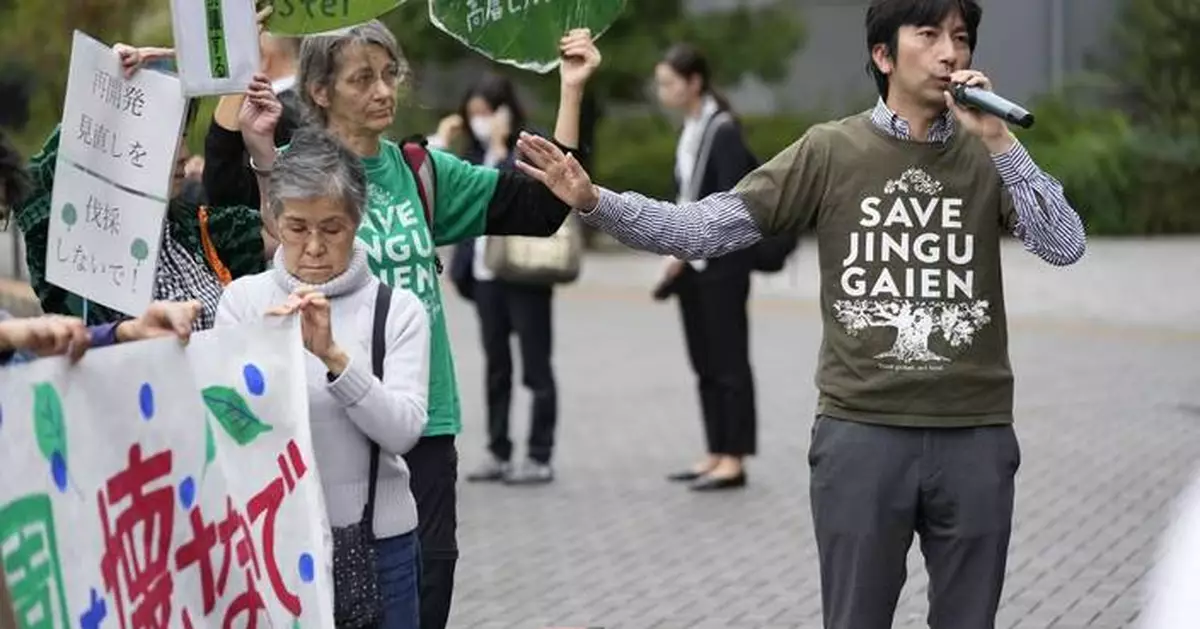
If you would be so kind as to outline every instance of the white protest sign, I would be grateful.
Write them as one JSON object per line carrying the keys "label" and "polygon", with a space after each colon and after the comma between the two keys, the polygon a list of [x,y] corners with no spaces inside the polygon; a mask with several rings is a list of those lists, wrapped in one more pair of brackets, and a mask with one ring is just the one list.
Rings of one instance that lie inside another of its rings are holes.
{"label": "white protest sign", "polygon": [[138,71],[129,81],[123,78],[118,58],[110,48],[80,32],[75,31],[51,203],[45,278],[55,285],[127,314],[140,314],[152,299],[163,221],[176,164],[176,154],[186,103],[176,78],[154,71]]}
{"label": "white protest sign", "polygon": [[51,629],[252,627],[259,626],[314,628],[332,626],[331,548],[309,429],[304,367],[298,326],[239,326],[196,334],[186,349],[171,338],[93,350],[73,367],[63,358],[44,359],[0,371],[0,459],[6,463],[0,480],[0,556],[19,626]]}
{"label": "white protest sign", "polygon": [[171,0],[171,9],[175,55],[184,94],[192,96],[239,93],[245,90],[260,65],[260,49],[254,0]]}

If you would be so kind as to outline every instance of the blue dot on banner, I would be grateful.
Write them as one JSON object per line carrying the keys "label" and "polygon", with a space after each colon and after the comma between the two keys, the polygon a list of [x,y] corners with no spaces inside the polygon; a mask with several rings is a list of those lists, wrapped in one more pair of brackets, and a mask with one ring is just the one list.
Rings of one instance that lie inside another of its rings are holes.
{"label": "blue dot on banner", "polygon": [[96,588],[90,588],[90,604],[88,608],[80,618],[80,625],[81,629],[100,629],[104,620],[107,615],[107,607],[106,600],[100,597]]}
{"label": "blue dot on banner", "polygon": [[260,369],[255,365],[251,363],[247,363],[243,369],[243,375],[247,389],[252,395],[259,396],[263,395],[265,388],[265,381],[264,376]]}
{"label": "blue dot on banner", "polygon": [[180,502],[185,511],[190,509],[194,502],[196,489],[194,479],[190,476],[186,476],[180,483],[178,490]]}
{"label": "blue dot on banner", "polygon": [[139,407],[144,420],[148,421],[154,416],[154,399],[152,387],[149,383],[143,383],[140,388],[139,393]]}
{"label": "blue dot on banner", "polygon": [[314,581],[314,561],[312,555],[308,553],[301,553],[299,560],[299,573],[303,582],[310,583]]}
{"label": "blue dot on banner", "polygon": [[60,451],[54,451],[51,457],[51,471],[55,484],[59,490],[65,492],[67,485],[67,472],[65,459]]}

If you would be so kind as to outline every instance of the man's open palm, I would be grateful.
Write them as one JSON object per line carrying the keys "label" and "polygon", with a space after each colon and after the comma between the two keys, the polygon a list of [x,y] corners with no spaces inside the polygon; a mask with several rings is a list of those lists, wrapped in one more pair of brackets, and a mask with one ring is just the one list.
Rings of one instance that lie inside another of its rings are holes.
{"label": "man's open palm", "polygon": [[593,209],[598,201],[598,193],[589,176],[573,155],[564,154],[557,146],[544,138],[530,134],[522,133],[517,146],[519,153],[517,165],[521,171],[543,184],[557,197],[572,208],[586,210]]}

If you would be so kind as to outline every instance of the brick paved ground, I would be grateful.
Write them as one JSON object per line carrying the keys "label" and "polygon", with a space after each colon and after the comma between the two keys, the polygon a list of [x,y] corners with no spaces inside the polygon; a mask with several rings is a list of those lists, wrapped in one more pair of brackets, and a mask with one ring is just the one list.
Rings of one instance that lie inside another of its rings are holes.
{"label": "brick paved ground", "polygon": [[[811,252],[804,252],[794,286],[786,274],[763,283],[753,316],[753,348],[760,398],[760,456],[749,463],[751,486],[742,493],[695,495],[661,480],[664,474],[690,462],[703,443],[675,306],[651,303],[642,288],[656,272],[654,262],[626,256],[590,259],[584,282],[563,292],[556,304],[556,364],[563,399],[556,484],[534,490],[460,484],[461,560],[452,627],[534,629],[549,626],[597,626],[637,629],[819,627],[819,593],[807,493],[806,448],[815,397],[813,375],[820,323],[807,281],[813,270]],[[1095,243],[1083,264],[1056,272],[1016,249],[1006,252],[1022,463],[1018,478],[1016,526],[1000,628],[1129,627],[1136,616],[1146,573],[1174,494],[1200,466],[1200,296],[1200,240],[1156,242]],[[475,313],[455,298],[449,308],[464,396],[466,432],[460,443],[464,472],[483,458],[480,367]],[[923,627],[925,581],[915,549],[895,627]],[[515,414],[517,434],[525,434],[527,397],[519,394]]]}
{"label": "brick paved ground", "polygon": [[[562,397],[557,483],[537,490],[460,484],[461,559],[452,628],[535,629],[551,625],[640,629],[819,627],[819,594],[807,494],[806,446],[815,397],[812,381],[820,323],[813,299],[813,250],[800,254],[796,270],[761,281],[753,311],[753,349],[760,399],[760,456],[750,463],[751,486],[742,493],[697,496],[663,481],[662,475],[690,462],[703,443],[674,304],[653,304],[644,295],[658,268],[656,261],[627,255],[590,258],[582,283],[563,291],[556,304],[556,362]],[[1017,517],[1000,628],[1130,628],[1173,496],[1200,464],[1200,239],[1093,242],[1086,260],[1069,270],[1052,270],[1012,247],[1005,254],[1022,464],[1018,477]],[[473,310],[453,297],[448,306],[464,395],[467,431],[460,443],[464,472],[483,458],[479,340]],[[915,550],[895,627],[923,627],[925,579]],[[526,395],[518,393],[515,432],[525,434]],[[2,285],[0,298],[12,302],[10,286]]]}

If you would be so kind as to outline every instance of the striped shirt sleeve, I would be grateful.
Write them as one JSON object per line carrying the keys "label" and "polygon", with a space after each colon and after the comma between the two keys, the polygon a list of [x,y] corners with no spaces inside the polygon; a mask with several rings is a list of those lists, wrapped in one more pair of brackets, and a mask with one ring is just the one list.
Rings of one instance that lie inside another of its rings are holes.
{"label": "striped shirt sleeve", "polygon": [[633,248],[687,260],[711,259],[750,246],[762,239],[762,233],[753,218],[749,206],[740,195],[729,192],[715,193],[695,202],[678,204],[655,200],[634,192],[616,193],[600,187],[600,201],[593,210],[579,213],[584,222],[608,233],[622,243]]}
{"label": "striped shirt sleeve", "polygon": [[1025,248],[1050,264],[1060,266],[1072,265],[1083,256],[1086,246],[1086,238],[1081,219],[1065,197],[1062,186],[1058,181],[1040,169],[1020,142],[1014,142],[1013,146],[1004,153],[993,155],[993,160],[1004,185],[1012,198],[1017,217],[1012,233],[1023,242]]}

